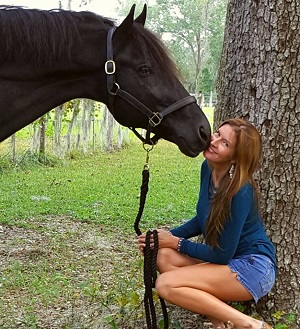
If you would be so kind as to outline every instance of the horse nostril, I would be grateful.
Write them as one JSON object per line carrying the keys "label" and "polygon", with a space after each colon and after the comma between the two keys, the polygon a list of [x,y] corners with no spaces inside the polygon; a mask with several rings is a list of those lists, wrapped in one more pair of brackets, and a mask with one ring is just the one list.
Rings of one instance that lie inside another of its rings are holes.
{"label": "horse nostril", "polygon": [[206,131],[208,130],[203,127],[200,127],[199,131],[200,135],[200,138],[204,141],[206,142],[207,146],[208,147],[210,143],[211,137],[210,131]]}

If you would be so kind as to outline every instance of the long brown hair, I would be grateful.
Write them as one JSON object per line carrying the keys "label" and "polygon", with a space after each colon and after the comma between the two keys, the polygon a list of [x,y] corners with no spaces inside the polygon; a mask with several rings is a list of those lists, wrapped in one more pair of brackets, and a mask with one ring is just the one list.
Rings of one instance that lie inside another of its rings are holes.
{"label": "long brown hair", "polygon": [[242,119],[228,119],[222,123],[219,128],[227,123],[232,127],[236,134],[237,138],[237,142],[235,152],[235,168],[232,178],[229,177],[229,174],[224,176],[221,181],[218,189],[214,195],[211,204],[210,212],[206,224],[206,241],[210,246],[215,247],[219,246],[219,239],[226,222],[230,218],[231,202],[233,197],[244,184],[248,182],[254,187],[254,197],[257,203],[258,195],[256,184],[253,178],[253,174],[257,168],[258,168],[261,154],[261,138],[259,133],[255,127],[250,123]]}

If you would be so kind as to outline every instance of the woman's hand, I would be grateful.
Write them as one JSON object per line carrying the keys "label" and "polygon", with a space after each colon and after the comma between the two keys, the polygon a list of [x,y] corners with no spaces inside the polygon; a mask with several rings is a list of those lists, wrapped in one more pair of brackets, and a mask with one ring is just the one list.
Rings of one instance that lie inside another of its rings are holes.
{"label": "woman's hand", "polygon": [[[171,248],[177,250],[177,246],[178,244],[179,238],[174,236],[168,231],[163,230],[161,229],[157,229],[158,234],[159,248]],[[146,245],[146,234],[143,234],[138,237],[138,241],[139,249],[142,254],[144,253],[144,249]],[[150,247],[153,248],[154,244],[153,233],[150,237]]]}

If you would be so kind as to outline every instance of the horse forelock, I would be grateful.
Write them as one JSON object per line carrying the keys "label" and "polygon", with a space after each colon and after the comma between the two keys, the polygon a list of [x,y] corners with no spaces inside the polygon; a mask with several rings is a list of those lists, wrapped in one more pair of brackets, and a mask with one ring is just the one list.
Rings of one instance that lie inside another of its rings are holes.
{"label": "horse forelock", "polygon": [[0,61],[13,61],[19,63],[31,63],[37,65],[41,63],[50,63],[57,60],[62,60],[70,58],[71,50],[74,43],[80,41],[80,34],[78,30],[78,23],[85,14],[90,20],[94,19],[105,24],[112,25],[115,23],[108,19],[90,12],[76,12],[61,10],[51,10],[25,9],[20,7],[4,6],[0,6]]}
{"label": "horse forelock", "polygon": [[169,81],[174,81],[174,77],[180,79],[180,74],[179,70],[173,60],[167,48],[161,40],[152,32],[145,28],[140,24],[135,24],[135,32],[134,34],[140,48],[146,56],[149,56],[151,61],[155,62],[155,63],[160,69],[160,70]]}

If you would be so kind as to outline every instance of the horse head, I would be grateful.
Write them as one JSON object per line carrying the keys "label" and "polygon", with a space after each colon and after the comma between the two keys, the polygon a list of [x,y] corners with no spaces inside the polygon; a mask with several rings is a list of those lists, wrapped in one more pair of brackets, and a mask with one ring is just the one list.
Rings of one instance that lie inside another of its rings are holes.
{"label": "horse head", "polygon": [[[117,121],[123,125],[129,127],[149,129],[149,118],[156,121],[150,130],[159,138],[163,138],[176,144],[183,153],[189,156],[196,156],[207,147],[210,140],[210,125],[202,110],[188,93],[178,78],[178,72],[175,65],[168,55],[167,51],[162,42],[151,32],[144,27],[147,9],[145,5],[141,14],[134,20],[135,5],[132,7],[128,15],[112,34],[112,50],[113,56],[112,65],[108,79],[111,79],[111,85],[107,87],[110,94],[108,104],[109,109]],[[172,106],[179,103],[179,105],[172,110]]]}
{"label": "horse head", "polygon": [[138,17],[134,19],[135,6],[132,7],[128,15],[120,25],[116,27],[113,21],[90,12],[76,12],[60,10],[47,11],[1,6],[0,13],[0,142],[15,132],[63,103],[76,98],[87,98],[106,103],[109,109],[119,123],[132,128],[144,128],[156,135],[155,140],[162,138],[177,144],[182,152],[189,156],[196,156],[207,147],[210,139],[210,126],[205,116],[193,98],[188,93],[178,79],[176,67],[168,55],[163,43],[144,26],[146,19],[146,5]]}

